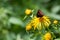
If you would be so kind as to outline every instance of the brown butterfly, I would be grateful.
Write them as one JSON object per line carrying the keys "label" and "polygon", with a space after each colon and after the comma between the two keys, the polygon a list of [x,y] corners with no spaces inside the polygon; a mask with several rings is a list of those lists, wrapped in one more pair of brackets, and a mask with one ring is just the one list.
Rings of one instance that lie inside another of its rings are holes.
{"label": "brown butterfly", "polygon": [[37,17],[43,17],[43,14],[41,10],[38,10],[37,15]]}

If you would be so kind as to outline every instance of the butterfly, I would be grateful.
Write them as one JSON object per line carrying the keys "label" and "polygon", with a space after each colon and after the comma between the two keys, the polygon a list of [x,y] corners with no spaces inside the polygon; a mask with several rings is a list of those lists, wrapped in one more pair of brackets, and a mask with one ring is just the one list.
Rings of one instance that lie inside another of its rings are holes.
{"label": "butterfly", "polygon": [[37,15],[37,17],[43,17],[44,15],[41,10],[38,10]]}

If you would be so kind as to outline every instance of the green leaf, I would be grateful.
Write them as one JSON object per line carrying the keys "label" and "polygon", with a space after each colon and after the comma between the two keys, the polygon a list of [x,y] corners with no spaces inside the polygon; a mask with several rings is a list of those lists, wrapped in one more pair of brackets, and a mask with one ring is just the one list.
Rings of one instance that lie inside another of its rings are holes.
{"label": "green leaf", "polygon": [[24,26],[24,22],[23,24],[22,20],[19,19],[14,17],[11,17],[9,20],[10,23],[22,26]]}
{"label": "green leaf", "polygon": [[53,40],[60,40],[60,38],[56,39]]}

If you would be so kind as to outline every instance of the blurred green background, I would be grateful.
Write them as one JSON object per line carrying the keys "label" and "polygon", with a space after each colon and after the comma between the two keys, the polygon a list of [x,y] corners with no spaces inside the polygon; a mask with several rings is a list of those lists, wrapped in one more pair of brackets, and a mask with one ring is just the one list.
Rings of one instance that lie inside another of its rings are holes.
{"label": "blurred green background", "polygon": [[30,36],[33,34],[30,34],[30,35],[26,33],[25,27],[29,19],[29,17],[25,20],[23,20],[23,19],[26,14],[25,15],[25,11],[28,7],[28,9],[33,9],[31,10],[35,9],[34,10],[35,15],[38,9],[39,9],[46,15],[53,19],[55,19],[60,20],[60,0],[0,0],[0,40],[40,40],[39,37],[31,39]]}

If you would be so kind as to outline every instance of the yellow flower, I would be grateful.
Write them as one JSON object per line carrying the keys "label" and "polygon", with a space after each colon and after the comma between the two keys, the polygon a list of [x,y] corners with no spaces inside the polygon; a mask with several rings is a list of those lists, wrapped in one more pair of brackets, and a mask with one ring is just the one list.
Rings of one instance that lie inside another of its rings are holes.
{"label": "yellow flower", "polygon": [[51,35],[48,31],[44,36],[44,39],[47,40],[51,40]]}
{"label": "yellow flower", "polygon": [[29,23],[26,27],[26,29],[27,31],[31,30],[32,27]]}
{"label": "yellow flower", "polygon": [[43,22],[46,27],[48,27],[51,23],[48,17],[47,16],[43,16],[40,20]]}
{"label": "yellow flower", "polygon": [[56,20],[55,19],[53,23],[56,24],[59,22]]}
{"label": "yellow flower", "polygon": [[49,27],[49,26],[51,23],[48,17],[46,16],[42,16],[44,17],[39,17],[39,26],[36,28],[41,29],[42,29],[43,26],[48,27]]}
{"label": "yellow flower", "polygon": [[27,8],[25,12],[27,15],[31,14],[32,10],[28,9]]}
{"label": "yellow flower", "polygon": [[41,22],[40,21],[36,28],[39,30],[41,30],[43,27]]}
{"label": "yellow flower", "polygon": [[31,23],[34,28],[34,31],[36,29],[40,21],[38,17],[37,19],[36,15],[31,21]]}
{"label": "yellow flower", "polygon": [[[38,17],[34,16],[34,18],[30,21],[30,25],[34,28],[34,31],[37,27],[37,29],[41,30],[44,24],[45,27],[46,25],[48,27],[50,24],[50,19],[49,21],[48,17],[44,16],[42,17]],[[43,25],[41,24],[43,23]]]}

